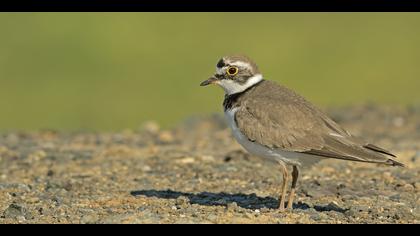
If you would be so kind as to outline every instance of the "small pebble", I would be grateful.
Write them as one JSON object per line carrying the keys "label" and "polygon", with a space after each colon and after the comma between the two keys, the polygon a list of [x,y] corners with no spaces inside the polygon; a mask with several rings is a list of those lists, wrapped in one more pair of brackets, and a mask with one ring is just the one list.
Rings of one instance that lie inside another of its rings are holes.
{"label": "small pebble", "polygon": [[16,204],[10,204],[6,210],[5,210],[3,214],[5,218],[15,218],[20,216],[24,216],[26,210],[23,206]]}
{"label": "small pebble", "polygon": [[142,127],[144,130],[150,133],[155,134],[159,132],[160,128],[159,124],[157,122],[153,121],[148,121],[144,123]]}
{"label": "small pebble", "polygon": [[170,143],[174,141],[174,138],[170,131],[162,131],[159,135],[159,141],[160,141],[164,143]]}
{"label": "small pebble", "polygon": [[190,201],[188,197],[184,196],[181,196],[177,198],[176,201],[176,205],[179,206],[185,207],[189,205]]}
{"label": "small pebble", "polygon": [[195,162],[195,159],[191,157],[185,157],[185,158],[177,160],[176,162],[180,164],[190,164]]}
{"label": "small pebble", "polygon": [[411,192],[415,190],[415,187],[411,184],[406,184],[401,187],[402,190],[407,192]]}
{"label": "small pebble", "polygon": [[209,214],[207,217],[207,219],[211,221],[215,221],[217,219],[217,215],[213,214]]}

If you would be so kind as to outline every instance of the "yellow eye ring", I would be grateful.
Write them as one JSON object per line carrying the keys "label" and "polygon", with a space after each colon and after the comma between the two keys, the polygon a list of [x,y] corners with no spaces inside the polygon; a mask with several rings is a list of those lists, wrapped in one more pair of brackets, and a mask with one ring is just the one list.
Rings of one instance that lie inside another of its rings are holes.
{"label": "yellow eye ring", "polygon": [[238,68],[236,67],[229,67],[226,69],[226,73],[231,76],[233,76],[237,74],[238,72]]}

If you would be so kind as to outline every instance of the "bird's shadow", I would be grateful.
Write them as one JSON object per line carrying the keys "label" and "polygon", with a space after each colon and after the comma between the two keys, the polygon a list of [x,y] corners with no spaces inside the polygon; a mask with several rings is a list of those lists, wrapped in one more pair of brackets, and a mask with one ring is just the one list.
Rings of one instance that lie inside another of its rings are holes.
{"label": "bird's shadow", "polygon": [[[183,192],[175,191],[169,189],[167,190],[141,190],[131,191],[131,196],[136,196],[155,197],[163,199],[177,199],[180,197],[184,197],[188,198],[190,204],[195,204],[207,206],[228,206],[229,204],[236,203],[239,207],[253,210],[265,208],[270,209],[278,209],[279,205],[279,200],[271,197],[260,197],[255,194],[240,194],[242,193],[234,194],[226,193],[222,192],[218,193],[205,192],[197,193],[187,193]],[[336,211],[342,213],[347,210],[337,207],[328,205],[326,206],[314,206],[313,208],[317,211]],[[312,208],[307,204],[301,202],[293,204],[293,208],[296,209],[306,210]]]}

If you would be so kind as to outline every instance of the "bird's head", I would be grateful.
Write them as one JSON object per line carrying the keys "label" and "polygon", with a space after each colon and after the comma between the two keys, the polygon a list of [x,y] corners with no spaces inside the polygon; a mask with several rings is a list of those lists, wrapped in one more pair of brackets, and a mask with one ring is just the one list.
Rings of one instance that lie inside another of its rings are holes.
{"label": "bird's head", "polygon": [[248,57],[240,55],[235,55],[231,56],[225,56],[219,60],[216,66],[216,72],[213,76],[206,80],[201,83],[200,86],[205,86],[211,84],[216,84],[222,87],[227,95],[238,93],[242,92],[259,82],[263,79],[261,74],[258,69],[257,65],[251,60]]}

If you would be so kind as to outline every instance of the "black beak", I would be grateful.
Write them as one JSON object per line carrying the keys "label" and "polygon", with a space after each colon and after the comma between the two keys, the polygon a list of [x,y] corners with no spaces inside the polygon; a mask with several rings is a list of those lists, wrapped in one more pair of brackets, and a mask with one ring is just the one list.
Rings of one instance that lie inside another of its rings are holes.
{"label": "black beak", "polygon": [[219,80],[214,76],[213,76],[208,79],[204,81],[199,85],[201,86],[206,86],[210,84],[212,84],[216,81]]}

